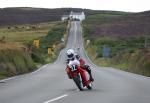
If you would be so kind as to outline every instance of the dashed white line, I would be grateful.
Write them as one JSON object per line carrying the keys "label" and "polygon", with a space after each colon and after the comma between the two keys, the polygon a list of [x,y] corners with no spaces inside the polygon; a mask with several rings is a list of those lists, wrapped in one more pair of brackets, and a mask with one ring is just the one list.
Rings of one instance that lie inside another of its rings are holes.
{"label": "dashed white line", "polygon": [[67,94],[65,94],[63,95],[50,100],[43,102],[44,103],[48,103],[56,101],[65,97],[69,95]]}

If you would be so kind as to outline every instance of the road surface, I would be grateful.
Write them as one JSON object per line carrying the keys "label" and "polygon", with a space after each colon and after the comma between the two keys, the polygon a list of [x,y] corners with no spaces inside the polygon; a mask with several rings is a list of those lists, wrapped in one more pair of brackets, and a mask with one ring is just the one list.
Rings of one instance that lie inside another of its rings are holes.
{"label": "road surface", "polygon": [[[38,70],[34,72],[31,73],[18,76],[4,80],[0,81],[0,103],[150,103],[150,78],[118,70],[111,68],[107,68],[99,67],[93,64],[87,56],[85,52],[84,51],[82,40],[82,33],[81,26],[79,21],[73,21],[75,22],[71,22],[71,27],[69,33],[68,42],[65,49],[62,50],[58,58],[54,63],[45,65]],[[85,59],[86,59],[87,64],[91,65],[95,80],[93,90],[86,90],[82,92],[79,91],[72,80],[69,80],[65,72],[65,57],[66,59],[65,51],[70,48],[77,48],[80,47],[80,51],[76,51]]]}

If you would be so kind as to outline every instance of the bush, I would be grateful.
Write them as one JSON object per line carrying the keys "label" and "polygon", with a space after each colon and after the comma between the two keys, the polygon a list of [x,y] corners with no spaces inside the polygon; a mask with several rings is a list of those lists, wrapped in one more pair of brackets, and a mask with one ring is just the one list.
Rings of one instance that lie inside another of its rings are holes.
{"label": "bush", "polygon": [[0,50],[0,64],[4,64],[2,65],[3,69],[2,72],[4,72],[4,71],[8,73],[5,73],[9,76],[15,75],[18,74],[26,73],[31,71],[35,69],[36,67],[31,57],[28,53],[21,50],[16,50],[7,49],[3,50]]}

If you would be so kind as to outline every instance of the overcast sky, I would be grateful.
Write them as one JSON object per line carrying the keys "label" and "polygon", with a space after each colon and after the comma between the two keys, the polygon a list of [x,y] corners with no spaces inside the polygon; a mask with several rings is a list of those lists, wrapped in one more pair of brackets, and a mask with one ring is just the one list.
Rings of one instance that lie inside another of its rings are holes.
{"label": "overcast sky", "polygon": [[150,10],[150,0],[0,0],[0,8],[9,7],[33,7],[50,8],[59,8],[64,7],[81,8],[85,8],[97,10],[113,10],[122,11],[139,12],[149,10]]}

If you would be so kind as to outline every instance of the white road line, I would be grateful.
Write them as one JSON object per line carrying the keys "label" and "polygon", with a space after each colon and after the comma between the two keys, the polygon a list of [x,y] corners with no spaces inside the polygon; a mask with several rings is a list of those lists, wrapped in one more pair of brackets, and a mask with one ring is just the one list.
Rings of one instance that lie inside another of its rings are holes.
{"label": "white road line", "polygon": [[34,74],[38,72],[44,68],[48,66],[48,64],[45,65],[35,71],[30,73],[30,74]]}
{"label": "white road line", "polygon": [[[8,78],[0,80],[0,83],[5,82],[9,80],[14,79],[20,75],[18,75]],[[33,72],[32,72],[28,74],[33,74],[40,71],[42,69],[48,66],[48,64],[45,65]]]}
{"label": "white road line", "polygon": [[41,67],[44,68],[48,66],[48,64],[47,64],[43,66]]}
{"label": "white road line", "polygon": [[69,95],[66,94],[55,98],[48,101],[42,102],[44,103],[48,103],[56,101],[65,97]]}
{"label": "white road line", "polygon": [[[20,75],[13,76],[14,77],[6,78],[6,79],[2,79],[2,80],[0,80],[0,84],[1,82],[5,82],[12,79],[14,79]],[[45,67],[41,67],[40,69],[37,70],[28,74],[33,74],[41,70],[41,69]],[[45,66],[46,67],[46,66]]]}
{"label": "white road line", "polygon": [[17,77],[10,77],[12,78],[8,78],[0,80],[0,82],[4,82],[15,78]]}

